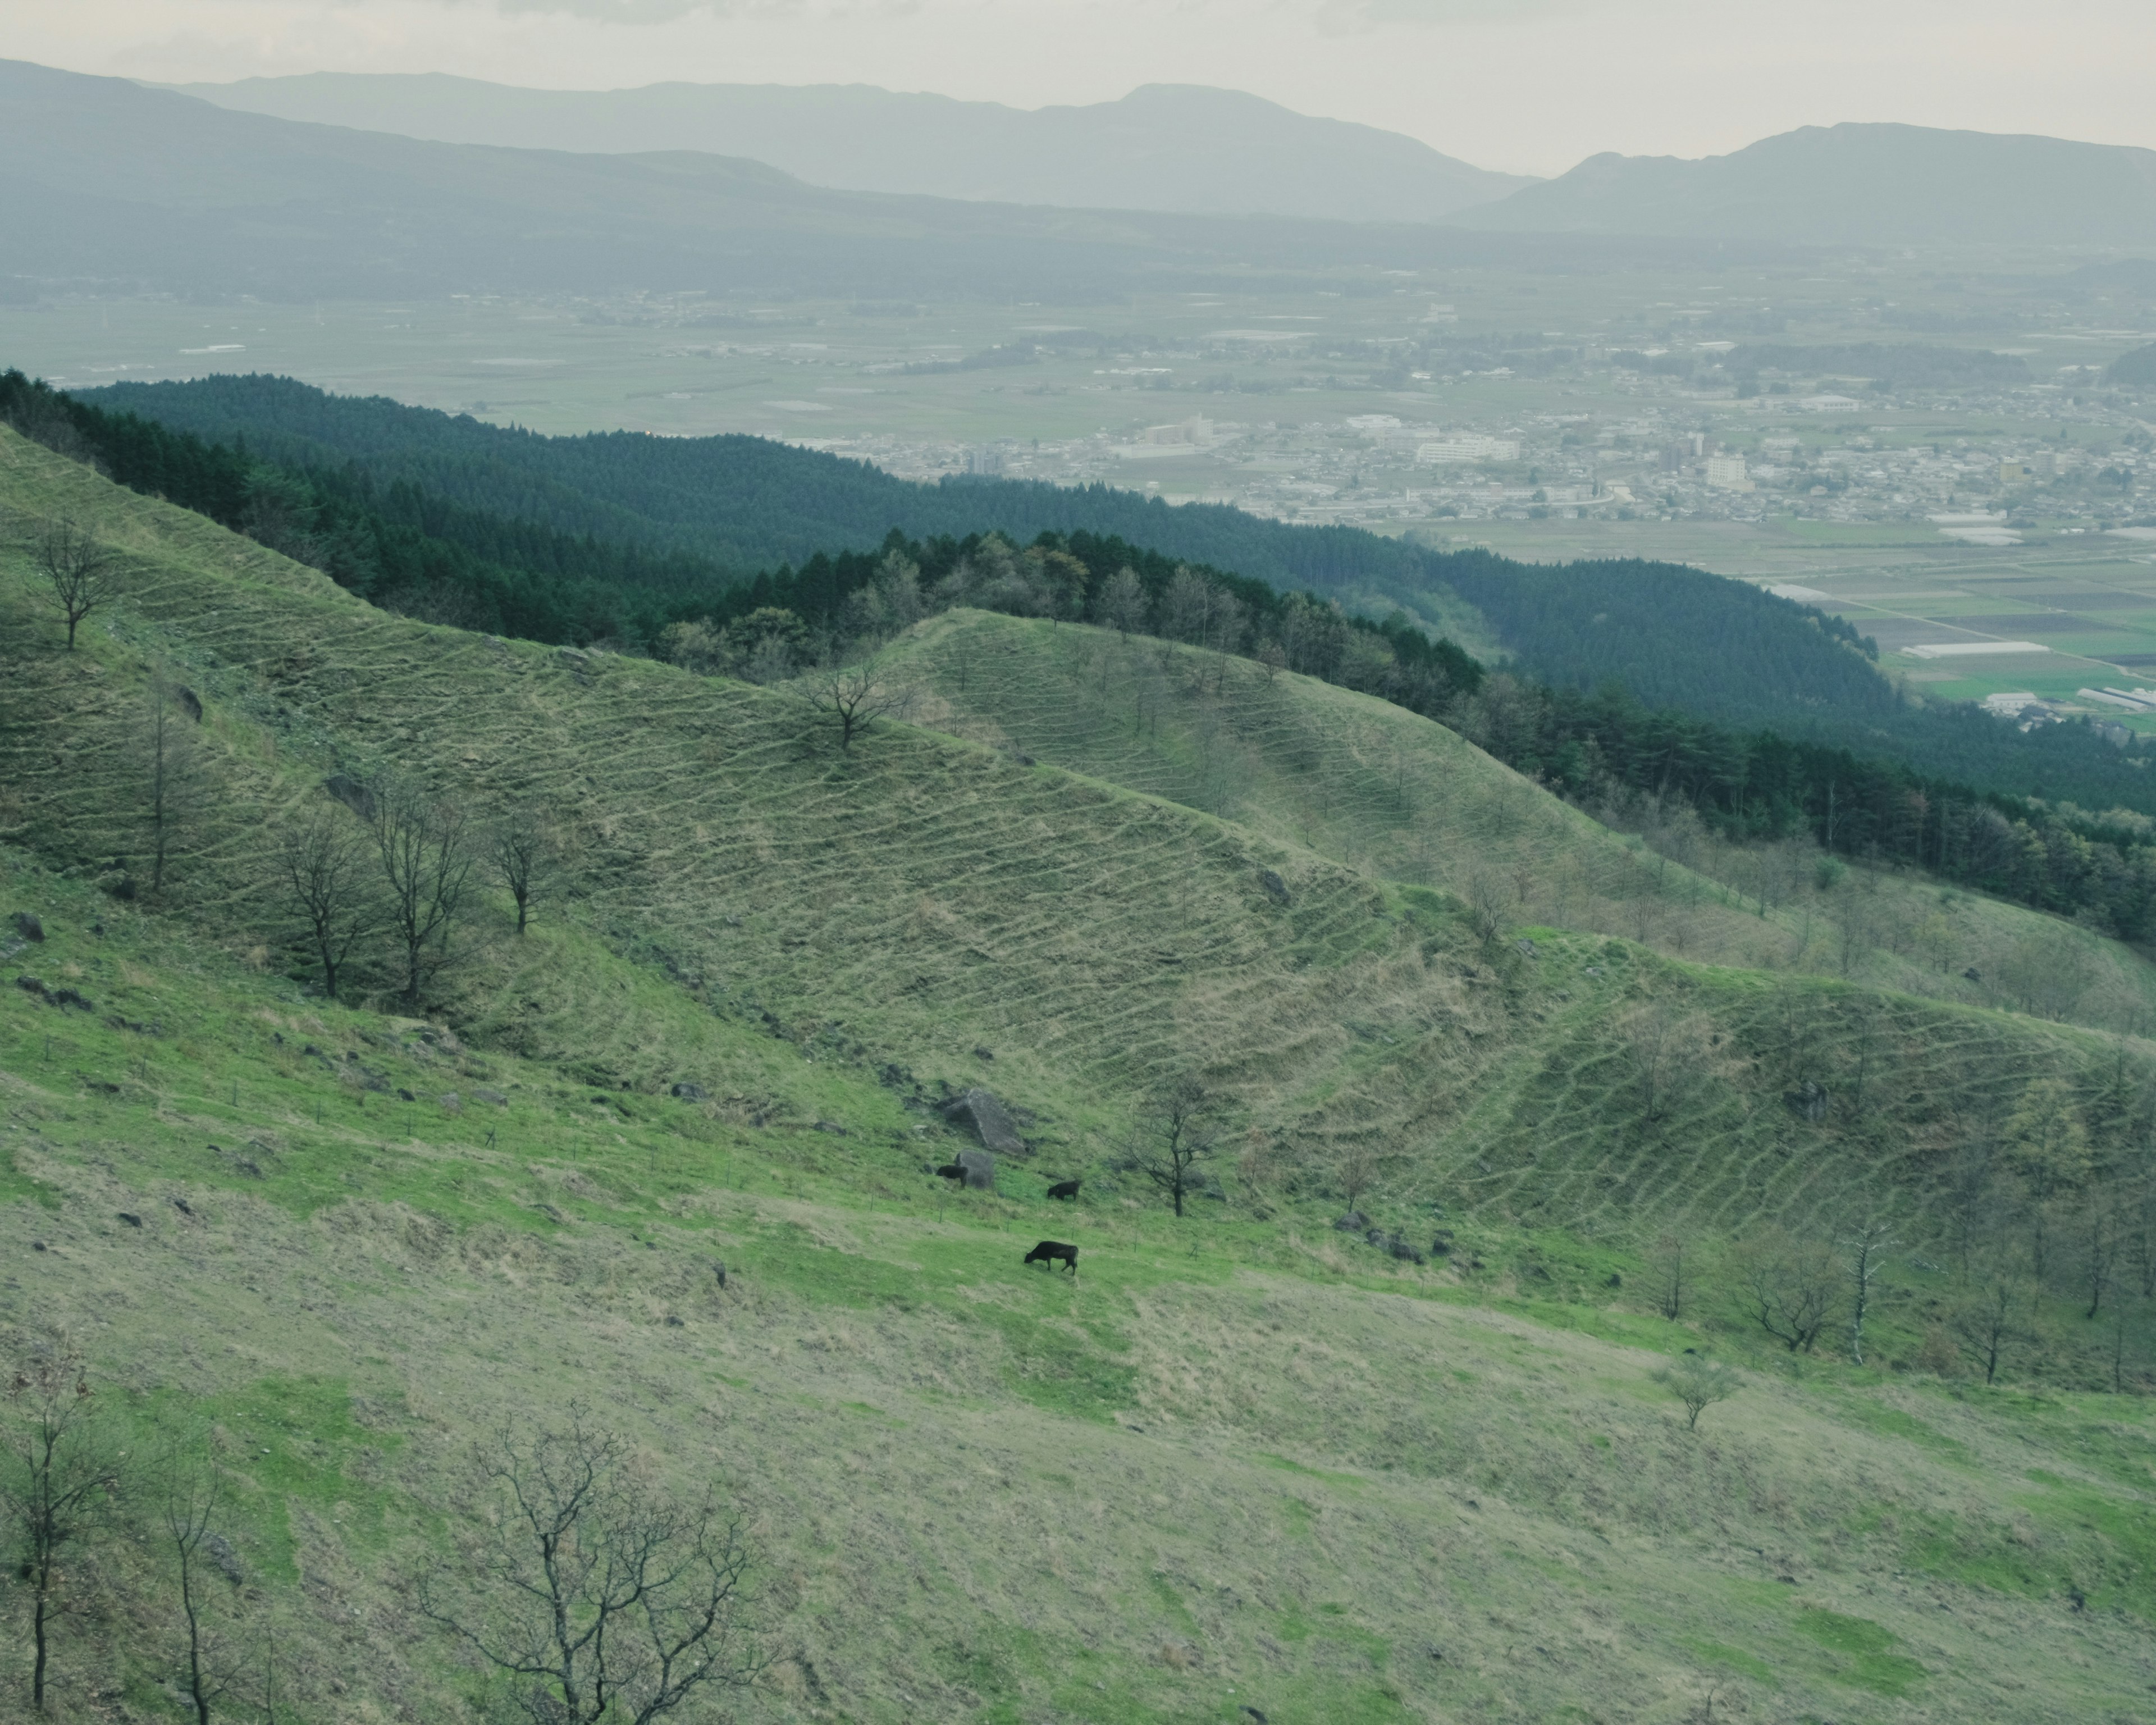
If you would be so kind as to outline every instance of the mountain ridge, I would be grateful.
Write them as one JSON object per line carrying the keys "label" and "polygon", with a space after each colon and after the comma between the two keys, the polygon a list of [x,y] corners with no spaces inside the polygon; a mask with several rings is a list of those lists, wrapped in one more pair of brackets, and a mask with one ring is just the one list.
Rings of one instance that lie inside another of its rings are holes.
{"label": "mountain ridge", "polygon": [[603,153],[691,151],[763,161],[812,184],[844,189],[1018,204],[1372,221],[1435,221],[1531,182],[1531,177],[1479,169],[1401,135],[1357,123],[1306,116],[1243,92],[1193,85],[1145,85],[1116,101],[1029,110],[862,85],[708,85],[675,81],[612,91],[532,90],[440,74],[319,74],[162,86],[230,109],[447,142]]}
{"label": "mountain ridge", "polygon": [[1018,298],[1086,305],[1171,280],[1210,288],[1229,274],[1243,283],[1318,284],[1332,273],[1507,260],[1532,267],[1562,259],[1688,259],[1712,249],[1691,242],[1494,234],[1440,225],[1022,206],[816,187],[757,162],[685,151],[605,156],[439,143],[228,110],[187,95],[0,60],[0,220],[10,236],[5,270],[23,286],[295,300],[476,291],[605,295],[634,291],[860,298]]}
{"label": "mountain ridge", "polygon": [[1895,123],[1844,123],[1778,134],[1722,156],[1693,158],[1597,154],[1558,177],[1451,219],[1489,231],[1639,234],[1777,241],[1787,244],[1885,246],[1984,241],[2066,245],[2156,244],[2156,151],[2046,137],[1920,127]]}

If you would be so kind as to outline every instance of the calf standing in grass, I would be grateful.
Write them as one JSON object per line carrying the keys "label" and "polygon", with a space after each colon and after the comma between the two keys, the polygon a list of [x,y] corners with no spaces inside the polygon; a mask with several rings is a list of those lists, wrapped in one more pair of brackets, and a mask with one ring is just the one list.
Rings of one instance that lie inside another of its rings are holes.
{"label": "calf standing in grass", "polygon": [[1049,1266],[1059,1261],[1066,1266],[1075,1277],[1077,1267],[1078,1249],[1075,1245],[1043,1240],[1024,1257],[1024,1263],[1029,1265],[1039,1261]]}
{"label": "calf standing in grass", "polygon": [[1046,1191],[1046,1197],[1050,1199],[1075,1201],[1078,1198],[1081,1180],[1074,1178],[1050,1184]]}

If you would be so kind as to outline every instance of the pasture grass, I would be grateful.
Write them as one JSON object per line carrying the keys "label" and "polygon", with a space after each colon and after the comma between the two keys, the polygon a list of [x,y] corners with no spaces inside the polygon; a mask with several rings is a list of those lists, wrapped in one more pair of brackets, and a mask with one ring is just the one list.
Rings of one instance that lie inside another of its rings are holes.
{"label": "pasture grass", "polygon": [[[139,578],[78,655],[13,648],[0,716],[0,910],[38,912],[44,942],[0,935],[0,1314],[12,1330],[69,1335],[144,1423],[183,1409],[208,1421],[244,1503],[244,1560],[280,1584],[306,1664],[302,1718],[459,1717],[470,1680],[413,1616],[400,1578],[439,1551],[459,1458],[487,1431],[598,1409],[672,1479],[721,1478],[747,1494],[782,1658],[757,1703],[775,1719],[1161,1720],[1684,1718],[1717,1682],[1794,1717],[2071,1721],[2132,1715],[2145,1694],[2156,1454],[2145,1400],[2092,1393],[2087,1361],[1998,1390],[1907,1368],[1936,1287],[1910,1270],[1882,1294],[1872,1370],[1757,1348],[1710,1277],[1687,1323],[1653,1317],[1642,1252],[1662,1228],[1716,1236],[1878,1195],[1929,1228],[1950,1121],[2054,1071],[2096,1081],[2122,1045],[2097,1032],[1810,976],[1751,973],[1554,923],[1486,951],[1451,897],[1089,773],[1018,765],[980,741],[886,725],[842,756],[788,697],[619,661],[581,675],[552,654],[389,619],[178,511],[123,497],[0,433],[0,484],[18,519],[61,504],[97,511]],[[492,905],[467,931],[468,961],[424,1015],[326,1001],[292,973],[261,865],[263,823],[308,806],[326,773],[395,765],[480,808],[542,795],[572,835],[568,888],[521,942]],[[113,897],[115,855],[140,855],[129,732],[150,661],[183,665],[204,698],[204,800],[165,901]],[[1180,1223],[1114,1163],[1148,1079],[1195,1064],[1237,1109],[1220,1189]],[[936,1101],[981,1082],[1024,1110],[1033,1153],[1004,1162],[995,1194],[957,1193],[926,1171],[957,1142]],[[1338,1230],[1331,1158],[1359,1142],[1382,1149],[1372,1215],[1450,1254],[1415,1265]],[[1688,1433],[1650,1373],[1688,1345],[1743,1361],[1746,1389]],[[23,641],[41,627],[16,542],[0,552],[0,619]],[[1779,1101],[1800,1070],[1825,1072],[1846,1111],[1804,1123]],[[1644,1024],[1658,1013],[1691,1040],[1650,1102]],[[127,1654],[70,1642],[66,1705],[149,1642]],[[1081,1246],[1076,1278],[1021,1264],[1044,1235]],[[82,1010],[12,985],[18,973],[79,991]],[[1077,1205],[1050,1204],[1047,1176],[1084,1173]],[[1558,846],[1577,818],[1524,799]]]}

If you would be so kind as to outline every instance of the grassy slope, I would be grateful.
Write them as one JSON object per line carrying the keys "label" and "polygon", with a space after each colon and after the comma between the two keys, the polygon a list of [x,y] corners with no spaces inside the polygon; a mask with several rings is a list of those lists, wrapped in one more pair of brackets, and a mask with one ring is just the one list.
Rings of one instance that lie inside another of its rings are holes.
{"label": "grassy slope", "polygon": [[[138,1390],[209,1397],[254,1497],[251,1548],[264,1572],[307,1575],[300,1629],[337,1717],[444,1717],[447,1676],[384,1576],[428,1532],[411,1497],[481,1423],[584,1395],[685,1471],[719,1464],[753,1487],[800,1652],[769,1698],[794,1717],[1228,1719],[1247,1701],[1276,1719],[1680,1717],[1723,1676],[1774,1717],[2128,1717],[2148,1683],[2149,1435],[2139,1402],[1980,1393],[1825,1368],[1767,1374],[1687,1440],[1645,1373],[1691,1334],[1589,1296],[1624,1254],[1536,1225],[1807,1209],[1883,1164],[1914,1215],[1955,1112],[2010,1094],[2025,1075],[2107,1061],[2102,1039],[1937,1003],[1675,963],[1614,940],[1556,934],[1501,966],[1472,950],[1450,904],[1186,810],[926,733],[886,726],[843,759],[777,696],[613,662],[583,681],[552,656],[380,618],[290,565],[4,440],[0,493],[15,509],[90,508],[140,560],[135,598],[68,661],[28,604],[18,548],[0,550],[0,624],[11,644],[0,732],[6,903],[44,914],[51,938],[8,960],[86,994],[94,1013],[0,1001],[8,1318],[67,1326]],[[542,788],[578,820],[583,897],[524,946],[498,938],[466,972],[454,1036],[305,999],[256,953],[259,809],[298,805],[327,765],[397,760],[475,800]],[[1183,1228],[1111,1191],[1053,1214],[1021,1171],[999,1198],[954,1197],[918,1170],[952,1142],[896,1075],[992,1081],[1037,1114],[1042,1167],[1079,1167],[1126,1118],[1133,1081],[1178,1058],[1204,1061],[1248,1109],[1253,1173],[1366,1134],[1393,1154],[1384,1212],[1409,1224],[1442,1202],[1485,1268],[1399,1269],[1326,1231],[1317,1200],[1252,1187]],[[148,649],[182,665],[209,703],[205,749],[218,793],[166,912],[113,904],[90,883],[131,829],[126,747]],[[1897,1092],[1863,1117],[1804,1128],[1772,1102],[1793,1027],[1829,1063],[1867,1033],[1902,1062]],[[1666,1000],[1729,1042],[1669,1116],[1645,1122],[1615,1020]],[[1020,1272],[1023,1246],[1052,1231],[1086,1248],[1078,1286]],[[1260,865],[1291,881],[1285,913],[1255,889]],[[660,1093],[685,1075],[717,1097],[691,1107]]]}
{"label": "grassy slope", "polygon": [[[1822,889],[1804,867],[1763,877],[1758,852],[1670,833],[1664,847],[1693,861],[1688,869],[1568,808],[1444,727],[1384,702],[1298,676],[1265,677],[1255,668],[1142,640],[1126,643],[1104,632],[968,611],[937,618],[906,645],[932,696],[921,716],[939,726],[1227,817],[1283,845],[1307,847],[1387,878],[1468,892],[1479,875],[1491,882],[1514,920],[1620,934],[1680,957],[1753,968],[1842,974],[1878,986],[1972,1004],[1999,1003],[2020,961],[2037,952],[2083,978],[2066,1015],[2111,1027],[2138,1028],[2156,1014],[2156,968],[2127,947],[2059,919],[1902,876],[1858,870]],[[1840,924],[1854,910],[1862,932],[1845,956]],[[1759,911],[1763,878],[1772,908]]]}

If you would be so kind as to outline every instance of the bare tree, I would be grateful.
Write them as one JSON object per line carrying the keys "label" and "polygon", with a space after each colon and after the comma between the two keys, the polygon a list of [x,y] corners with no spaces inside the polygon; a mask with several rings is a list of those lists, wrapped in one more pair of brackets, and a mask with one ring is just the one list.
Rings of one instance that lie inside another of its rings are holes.
{"label": "bare tree", "polygon": [[1510,904],[1502,877],[1492,870],[1476,869],[1467,881],[1466,897],[1469,924],[1486,956],[1493,950],[1504,932]]}
{"label": "bare tree", "polygon": [[1851,1296],[1851,1347],[1853,1363],[1863,1364],[1863,1329],[1872,1301],[1872,1286],[1885,1260],[1884,1254],[1897,1242],[1883,1220],[1868,1219],[1852,1228],[1841,1241]]}
{"label": "bare tree", "polygon": [[752,1624],[751,1558],[739,1514],[710,1493],[686,1506],[671,1501],[640,1471],[622,1439],[592,1428],[582,1409],[572,1409],[568,1425],[523,1441],[508,1427],[473,1452],[471,1481],[464,1497],[460,1562],[444,1562],[421,1578],[416,1592],[423,1615],[510,1683],[511,1706],[536,1725],[650,1725],[710,1689],[746,1688],[769,1663]]}
{"label": "bare tree", "polygon": [[124,587],[117,555],[86,530],[63,518],[45,525],[32,552],[37,567],[45,575],[66,622],[68,650],[74,650],[78,625],[91,614],[120,596]]}
{"label": "bare tree", "polygon": [[2051,1268],[2051,1228],[2054,1203],[2061,1194],[2078,1186],[2090,1172],[2088,1137],[2071,1088],[2061,1080],[2033,1081],[2025,1090],[2005,1127],[2004,1137],[2015,1165],[2025,1183],[2029,1198],[2030,1270],[2041,1292]]}
{"label": "bare tree", "polygon": [[1957,1307],[1949,1320],[1953,1330],[1983,1362],[1986,1385],[1994,1383],[2005,1344],[2017,1333],[2016,1313],[2026,1301],[2026,1291],[2017,1276],[2002,1274],[1988,1277],[1979,1290]]}
{"label": "bare tree", "polygon": [[1620,1026],[1630,1059],[1644,1123],[1653,1126],[1661,1122],[1720,1066],[1708,1021],[1702,1014],[1683,1012],[1676,1001],[1658,999],[1642,1003],[1625,1016]]}
{"label": "bare tree", "polygon": [[1156,1097],[1147,1118],[1133,1137],[1122,1166],[1142,1175],[1170,1197],[1177,1217],[1183,1215],[1185,1198],[1200,1183],[1199,1167],[1215,1154],[1224,1128],[1216,1100],[1197,1077],[1187,1075],[1172,1081]]}
{"label": "bare tree", "polygon": [[1203,646],[1211,632],[1224,591],[1211,580],[1187,567],[1178,566],[1163,593],[1159,607],[1161,633],[1170,639]]}
{"label": "bare tree", "polygon": [[1790,1353],[1810,1353],[1834,1313],[1842,1271],[1831,1250],[1822,1244],[1778,1235],[1752,1243],[1741,1257],[1737,1273],[1740,1305],[1768,1334],[1783,1342]]}
{"label": "bare tree", "polygon": [[29,1624],[33,1650],[32,1704],[41,1713],[46,1706],[53,1630],[64,1616],[87,1605],[89,1590],[76,1556],[104,1526],[121,1495],[123,1458],[100,1399],[88,1385],[83,1359],[70,1350],[40,1349],[18,1364],[8,1392],[4,1444],[0,1445],[0,1510],[5,1510],[15,1548],[14,1574],[29,1595]]}
{"label": "bare tree", "polygon": [[449,961],[449,937],[462,908],[475,860],[470,838],[459,814],[449,805],[434,802],[409,783],[390,780],[372,788],[373,808],[371,825],[386,887],[388,924],[398,948],[404,1000],[416,1004],[424,987]]}
{"label": "bare tree", "polygon": [[912,691],[887,669],[871,660],[833,663],[813,671],[800,680],[801,695],[814,711],[835,717],[839,723],[842,751],[849,751],[855,735],[876,719],[901,711],[909,705]]}
{"label": "bare tree", "polygon": [[148,691],[144,728],[140,741],[151,865],[151,891],[162,892],[168,860],[198,811],[200,786],[192,732],[198,707],[189,707],[190,697],[161,670],[152,674]]}
{"label": "bare tree", "polygon": [[1687,1430],[1696,1430],[1699,1417],[1707,1407],[1732,1397],[1743,1385],[1738,1373],[1726,1363],[1689,1351],[1667,1367],[1654,1373],[1655,1380],[1670,1389],[1687,1409]]}
{"label": "bare tree", "polygon": [[[242,1640],[233,1633],[227,1610],[244,1578],[218,1527],[229,1506],[223,1474],[194,1441],[170,1442],[157,1463],[158,1502],[156,1532],[176,1572],[181,1635],[181,1687],[198,1725],[211,1725],[215,1710],[238,1692],[252,1690],[254,1660]],[[275,1695],[266,1668],[262,1676],[265,1696]]]}
{"label": "bare tree", "polygon": [[1681,1317],[1696,1276],[1695,1257],[1688,1241],[1678,1235],[1664,1235],[1657,1241],[1650,1261],[1656,1280],[1656,1296],[1659,1309],[1666,1318],[1674,1321]]}
{"label": "bare tree", "polygon": [[1358,1211],[1360,1197],[1374,1183],[1378,1173],[1376,1153],[1367,1142],[1354,1142],[1343,1147],[1334,1158],[1333,1173],[1351,1213]]}
{"label": "bare tree", "polygon": [[2090,1296],[2086,1316],[2092,1321],[2098,1316],[2107,1294],[2112,1291],[2123,1245],[2119,1214],[2126,1209],[2119,1192],[2096,1189],[2089,1194],[2082,1217],[2082,1282]]}
{"label": "bare tree", "polygon": [[514,807],[489,829],[486,841],[488,859],[501,883],[511,893],[516,909],[516,932],[521,937],[526,932],[530,914],[550,893],[560,850],[552,828],[536,806],[525,803]]}
{"label": "bare tree", "polygon": [[306,939],[323,968],[325,995],[333,1002],[337,999],[339,974],[355,947],[377,926],[377,915],[362,840],[336,810],[321,808],[302,828],[286,831],[280,841],[277,858],[290,907],[304,926]]}

